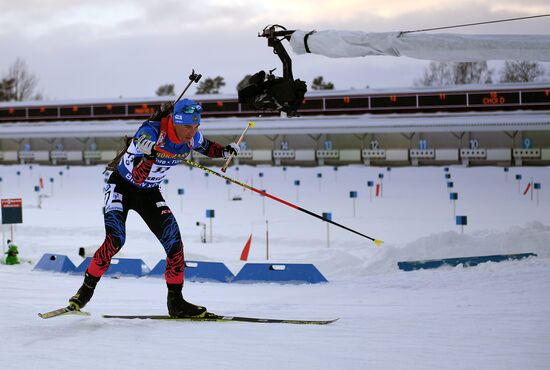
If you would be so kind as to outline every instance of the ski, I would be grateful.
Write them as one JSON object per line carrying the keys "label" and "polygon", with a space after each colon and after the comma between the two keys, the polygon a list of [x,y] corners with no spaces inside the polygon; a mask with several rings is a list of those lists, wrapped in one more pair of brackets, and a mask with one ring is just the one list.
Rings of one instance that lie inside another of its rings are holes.
{"label": "ski", "polygon": [[90,313],[83,311],[78,310],[74,310],[68,307],[64,307],[55,310],[43,313],[38,313],[38,316],[42,318],[43,319],[47,319],[63,315],[67,315],[69,314],[73,315],[88,316],[90,315]]}
{"label": "ski", "polygon": [[262,323],[298,324],[315,325],[324,325],[332,323],[339,319],[325,320],[313,320],[279,319],[263,318],[249,317],[229,316],[217,315],[209,312],[206,316],[202,317],[176,318],[164,315],[103,315],[104,318],[113,319],[146,319],[153,320],[176,321],[208,322],[237,322]]}

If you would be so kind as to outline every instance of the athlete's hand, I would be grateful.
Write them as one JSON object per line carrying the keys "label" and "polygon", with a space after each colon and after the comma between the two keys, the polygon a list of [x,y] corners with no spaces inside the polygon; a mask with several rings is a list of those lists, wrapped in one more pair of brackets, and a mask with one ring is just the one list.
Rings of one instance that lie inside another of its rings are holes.
{"label": "athlete's hand", "polygon": [[223,148],[222,153],[222,155],[224,159],[228,159],[231,155],[235,156],[239,156],[238,155],[240,151],[240,147],[235,143],[231,143],[229,144]]}
{"label": "athlete's hand", "polygon": [[136,145],[137,149],[142,153],[148,156],[154,156],[156,155],[156,151],[154,149],[155,142],[148,139],[147,138],[146,134],[142,134],[138,139]]}
{"label": "athlete's hand", "polygon": [[174,105],[173,102],[165,102],[149,117],[149,120],[154,121],[161,121],[162,118],[168,117],[172,113]]}

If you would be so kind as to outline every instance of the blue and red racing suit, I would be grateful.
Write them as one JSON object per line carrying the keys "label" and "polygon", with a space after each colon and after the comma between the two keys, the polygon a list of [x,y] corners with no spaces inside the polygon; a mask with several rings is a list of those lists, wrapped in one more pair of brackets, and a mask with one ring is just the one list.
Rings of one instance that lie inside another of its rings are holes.
{"label": "blue and red racing suit", "polygon": [[[100,277],[108,270],[112,258],[124,245],[126,233],[125,228],[128,211],[132,209],[138,213],[163,246],[167,256],[166,262],[165,279],[168,284],[182,284],[184,276],[184,264],[183,245],[178,225],[174,216],[160,193],[159,187],[169,170],[183,161],[192,150],[214,158],[222,157],[223,146],[205,138],[199,130],[188,144],[180,142],[176,134],[170,116],[160,121],[145,121],[135,134],[132,142],[105,186],[104,193],[104,217],[106,236],[103,243],[95,253],[88,268],[88,273],[95,277]],[[144,134],[150,140],[155,141],[160,148],[154,157],[147,157],[137,149],[134,142]]]}
{"label": "blue and red racing suit", "polygon": [[[170,119],[167,118],[165,122],[146,121],[137,131],[126,153],[117,167],[117,171],[125,180],[141,189],[157,187],[161,184],[169,170],[173,167],[181,163],[189,154],[193,150],[210,157],[216,158],[222,156],[222,146],[205,138],[199,130],[197,132],[190,143],[180,143],[177,137]],[[157,142],[159,135],[163,135],[163,144],[161,147],[162,151],[157,152],[156,158],[146,159],[143,154],[138,151],[135,145],[136,139],[143,135],[149,140]],[[165,126],[166,130],[162,130],[161,126]]]}

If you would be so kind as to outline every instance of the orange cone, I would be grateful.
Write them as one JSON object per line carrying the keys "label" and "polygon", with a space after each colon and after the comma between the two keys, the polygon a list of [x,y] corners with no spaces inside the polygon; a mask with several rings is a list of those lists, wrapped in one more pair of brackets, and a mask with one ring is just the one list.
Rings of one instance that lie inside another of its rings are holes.
{"label": "orange cone", "polygon": [[252,239],[252,233],[244,247],[240,257],[240,260],[245,261],[247,261]]}

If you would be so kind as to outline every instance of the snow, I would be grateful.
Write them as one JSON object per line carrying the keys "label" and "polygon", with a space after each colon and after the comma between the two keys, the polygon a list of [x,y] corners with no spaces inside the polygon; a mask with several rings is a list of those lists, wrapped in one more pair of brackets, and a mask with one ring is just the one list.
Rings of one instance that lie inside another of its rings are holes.
{"label": "snow", "polygon": [[[79,265],[78,247],[84,247],[89,255],[101,244],[104,236],[102,214],[103,167],[0,165],[0,192],[2,198],[23,197],[25,223],[16,227],[15,240],[24,263],[17,266],[0,265],[0,320],[2,369],[53,368],[57,369],[134,368],[269,369],[473,369],[547,369],[550,360],[550,200],[546,187],[550,182],[549,167],[512,167],[507,176],[501,167],[449,167],[458,197],[455,214],[469,216],[464,232],[455,224],[443,167],[380,168],[359,166],[300,168],[296,167],[245,166],[231,167],[226,174],[316,213],[332,212],[334,221],[385,242],[379,247],[354,233],[329,225],[330,246],[326,246],[327,224],[311,216],[242,189],[223,180],[183,166],[175,169],[163,191],[181,227],[187,260],[223,261],[235,274],[245,264],[238,259],[249,235],[254,234],[248,262],[266,262],[265,227],[269,220],[269,263],[313,263],[330,282],[324,285],[185,283],[185,298],[221,314],[284,318],[323,319],[341,318],[329,326],[303,326],[264,324],[127,321],[101,318],[101,314],[166,314],[164,279],[150,278],[103,278],[87,308],[92,317],[67,316],[43,321],[35,314],[63,306],[80,285],[83,278],[66,274],[32,271],[33,266],[44,253],[66,254]],[[525,260],[409,272],[398,271],[396,261],[528,252],[539,255]],[[142,258],[151,269],[164,255],[164,250],[135,213],[129,213],[126,244],[116,257]],[[205,209],[216,209],[212,243],[202,244],[196,221],[206,222]],[[368,180],[378,182],[378,173],[384,173],[383,198],[369,197]],[[537,205],[537,193],[522,195],[529,179],[542,184]],[[33,187],[43,178],[45,186],[41,209]],[[349,191],[358,191],[355,218]],[[182,200],[177,194],[178,187],[186,189]],[[524,176],[518,188],[515,173]],[[228,200],[237,194],[243,201]]]}

